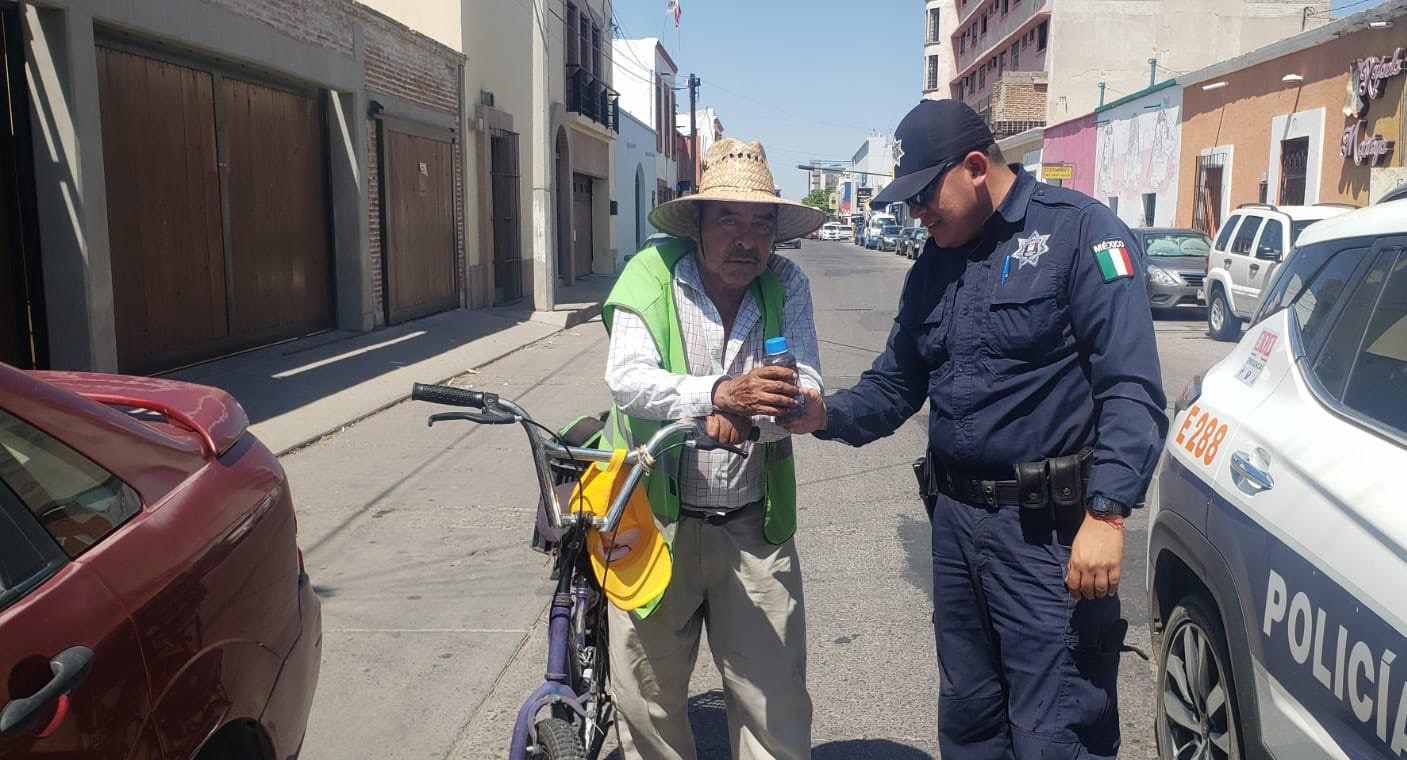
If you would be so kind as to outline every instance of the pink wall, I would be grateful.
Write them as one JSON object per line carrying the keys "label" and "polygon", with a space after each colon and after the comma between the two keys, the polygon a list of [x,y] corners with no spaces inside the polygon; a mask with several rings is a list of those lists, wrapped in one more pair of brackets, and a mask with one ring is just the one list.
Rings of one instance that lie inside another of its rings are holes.
{"label": "pink wall", "polygon": [[1094,113],[1045,128],[1041,164],[1068,164],[1073,166],[1073,178],[1064,182],[1064,186],[1091,195],[1093,194],[1096,169],[1095,159],[1096,155],[1097,132]]}

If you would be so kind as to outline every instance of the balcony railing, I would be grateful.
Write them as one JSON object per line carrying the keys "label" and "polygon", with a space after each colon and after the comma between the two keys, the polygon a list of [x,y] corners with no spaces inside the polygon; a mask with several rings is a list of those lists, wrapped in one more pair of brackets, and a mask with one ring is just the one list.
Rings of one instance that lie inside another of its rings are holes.
{"label": "balcony railing", "polygon": [[619,133],[619,94],[606,83],[579,65],[568,65],[566,74],[567,86],[567,111],[581,114],[611,131]]}

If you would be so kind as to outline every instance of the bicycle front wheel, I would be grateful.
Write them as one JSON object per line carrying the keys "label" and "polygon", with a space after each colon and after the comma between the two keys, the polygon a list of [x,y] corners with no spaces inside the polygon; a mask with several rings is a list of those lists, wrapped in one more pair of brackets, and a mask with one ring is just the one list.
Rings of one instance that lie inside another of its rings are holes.
{"label": "bicycle front wheel", "polygon": [[566,720],[554,717],[544,719],[536,724],[537,740],[537,753],[533,756],[541,760],[585,760],[585,754],[580,737],[574,725]]}

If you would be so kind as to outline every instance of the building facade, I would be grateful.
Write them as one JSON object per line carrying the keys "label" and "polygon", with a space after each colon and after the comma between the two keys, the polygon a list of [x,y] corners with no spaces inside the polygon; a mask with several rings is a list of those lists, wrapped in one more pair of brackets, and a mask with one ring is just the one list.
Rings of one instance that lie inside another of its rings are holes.
{"label": "building facade", "polygon": [[1400,147],[1404,140],[1404,85],[1407,81],[1407,54],[1399,27],[1407,23],[1407,0],[1390,0],[1380,6],[1178,79],[1183,88],[1178,224],[1215,232],[1233,209],[1242,204],[1310,205],[1323,202],[1365,205],[1407,179]]}
{"label": "building facade", "polygon": [[685,150],[682,156],[679,171],[680,186],[689,188],[690,193],[696,189],[696,182],[701,170],[700,161],[714,143],[724,137],[724,126],[715,109],[710,107],[696,109],[692,127],[697,129],[697,145],[692,145],[690,114],[686,111],[676,116],[676,127],[685,145]]}
{"label": "building facade", "polygon": [[1092,196],[1094,192],[1094,178],[1096,167],[1096,126],[1094,113],[1044,127],[1039,179],[1048,183],[1076,190]]}
{"label": "building facade", "polygon": [[462,54],[368,7],[345,0],[291,5],[273,0],[153,0],[141,3],[64,0],[43,5],[0,3],[7,39],[11,83],[30,77],[31,87],[8,90],[8,158],[18,190],[5,210],[22,245],[6,247],[4,268],[24,274],[0,282],[6,312],[3,361],[22,366],[138,372],[163,370],[258,345],[332,328],[358,330],[468,304],[475,286],[466,256],[462,143]]}
{"label": "building facade", "polygon": [[[651,130],[654,140],[653,159],[646,196],[647,210],[674,198],[678,192],[679,168],[679,138],[675,127],[678,104],[678,69],[661,42],[653,37],[635,40],[615,40],[615,84],[620,92],[621,109]],[[634,182],[630,176],[622,179]]]}
{"label": "building facade", "polygon": [[1168,80],[1146,90],[1111,103],[1096,111],[1096,151],[1093,196],[1109,205],[1131,227],[1172,226],[1176,223],[1178,192],[1182,90],[1174,80]]}
{"label": "building facade", "polygon": [[922,79],[922,91],[925,98],[938,99],[949,97],[949,84],[952,79],[955,60],[950,38],[943,33],[956,26],[957,13],[955,4],[949,0],[926,0],[925,7]]}
{"label": "building facade", "polygon": [[932,91],[925,85],[925,96],[961,98],[987,117],[999,139],[1087,113],[1105,102],[1142,89],[1163,78],[1155,72],[1188,71],[1208,62],[1232,57],[1328,21],[1329,1],[1291,2],[1284,0],[1162,0],[1111,2],[1104,0],[947,0],[925,3],[926,24],[936,17],[944,27],[942,44],[925,43],[925,73],[931,59],[934,70],[952,73]]}
{"label": "building facade", "polygon": [[648,216],[656,197],[656,145],[657,133],[649,126],[624,110],[620,117],[620,132],[614,146],[616,171],[613,180],[613,198],[618,206],[614,218],[614,265],[618,271],[628,258],[641,248],[645,239],[656,231],[649,223]]}

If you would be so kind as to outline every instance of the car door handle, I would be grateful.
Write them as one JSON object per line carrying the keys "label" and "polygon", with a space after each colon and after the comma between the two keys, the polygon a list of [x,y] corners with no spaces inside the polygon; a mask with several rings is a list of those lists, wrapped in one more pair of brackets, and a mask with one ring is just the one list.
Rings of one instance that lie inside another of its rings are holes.
{"label": "car door handle", "polygon": [[1260,265],[1254,263],[1250,265],[1250,272],[1253,273],[1257,272],[1260,268]]}
{"label": "car door handle", "polygon": [[10,701],[0,713],[0,736],[13,736],[31,728],[31,722],[43,713],[48,706],[70,693],[80,685],[88,673],[94,654],[91,648],[76,646],[65,650],[49,661],[53,677],[40,691],[29,697]]}
{"label": "car door handle", "polygon": [[1271,490],[1274,486],[1274,481],[1271,475],[1264,470],[1253,465],[1248,454],[1238,451],[1233,454],[1231,460],[1231,469],[1234,474],[1239,476],[1256,487],[1256,492]]}

